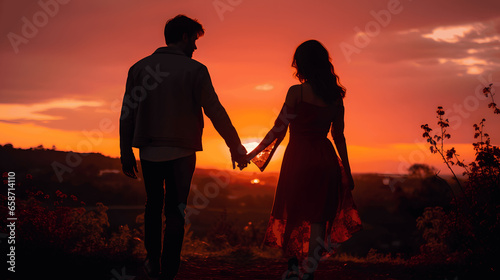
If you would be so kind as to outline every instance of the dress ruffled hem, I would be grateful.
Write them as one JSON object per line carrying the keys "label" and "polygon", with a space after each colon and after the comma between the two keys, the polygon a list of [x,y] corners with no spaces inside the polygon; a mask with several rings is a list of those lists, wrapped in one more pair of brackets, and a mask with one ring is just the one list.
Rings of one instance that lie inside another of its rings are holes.
{"label": "dress ruffled hem", "polygon": [[[325,221],[325,237],[322,252],[322,257],[328,257],[334,254],[336,249],[340,246],[340,243],[344,242],[351,238],[354,233],[362,230],[362,223],[350,190],[347,185],[345,173],[342,167],[342,179],[341,189],[339,193],[340,198],[337,212],[333,221]],[[286,255],[304,256],[308,254],[311,228],[311,221],[302,221],[289,226],[292,228],[288,244],[284,244],[284,240],[285,230],[287,226],[287,220],[277,218],[271,215],[266,232],[264,241],[264,245],[272,247],[281,248]]]}

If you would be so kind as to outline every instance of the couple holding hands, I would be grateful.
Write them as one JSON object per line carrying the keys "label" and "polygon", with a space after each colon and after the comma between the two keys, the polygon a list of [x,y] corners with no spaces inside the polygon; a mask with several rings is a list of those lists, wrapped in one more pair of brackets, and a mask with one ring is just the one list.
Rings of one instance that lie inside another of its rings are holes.
{"label": "couple holding hands", "polygon": [[[183,15],[179,15],[167,21],[165,28],[166,47],[160,47],[152,54],[135,63],[129,70],[120,120],[120,147],[123,172],[129,177],[136,178],[137,166],[132,147],[139,148],[140,158],[147,198],[145,209],[145,246],[147,253],[144,267],[149,276],[164,279],[175,279],[180,263],[180,255],[184,234],[184,212],[196,161],[196,151],[202,151],[203,112],[209,118],[230,149],[232,160],[242,170],[251,160],[263,172],[289,128],[290,136],[283,160],[273,206],[265,236],[264,245],[281,248],[285,257],[289,258],[288,269],[283,275],[283,279],[313,279],[319,260],[332,254],[337,244],[349,239],[353,233],[361,229],[361,222],[351,194],[354,185],[349,163],[344,131],[344,104],[345,88],[340,84],[327,50],[318,41],[310,40],[299,45],[295,52],[292,63],[300,84],[291,86],[287,92],[284,104],[273,126],[259,145],[248,153],[241,143],[239,137],[213,87],[207,68],[191,58],[196,46],[196,40],[205,33],[199,22]],[[165,215],[165,229],[162,246],[162,209]],[[330,130],[338,155],[327,136]]]}

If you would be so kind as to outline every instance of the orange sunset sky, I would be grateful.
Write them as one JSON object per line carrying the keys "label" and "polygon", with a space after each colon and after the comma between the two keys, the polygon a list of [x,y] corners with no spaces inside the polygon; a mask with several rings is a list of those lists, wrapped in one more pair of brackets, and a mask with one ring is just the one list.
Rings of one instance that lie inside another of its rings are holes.
{"label": "orange sunset sky", "polygon": [[[419,162],[430,164],[447,173],[438,156],[430,154],[419,125],[427,123],[436,128],[436,106],[444,106],[451,123],[449,141],[465,159],[472,159],[473,124],[484,118],[493,143],[498,145],[500,140],[500,116],[494,114],[487,106],[490,101],[481,94],[484,87],[492,82],[494,91],[500,84],[500,0],[469,1],[413,0],[294,1],[236,0],[146,0],[142,1],[122,0],[52,0],[30,1],[9,0],[0,2],[0,144],[12,143],[16,147],[28,148],[41,145],[67,151],[96,152],[115,157],[119,155],[118,122],[128,68],[138,60],[164,45],[163,30],[166,20],[180,13],[199,20],[207,32],[197,42],[198,49],[192,57],[208,67],[216,90],[244,143],[259,142],[272,125],[283,103],[288,87],[297,83],[290,65],[295,48],[306,39],[317,39],[327,47],[342,84],[347,88],[345,130],[353,172],[405,173],[410,164]],[[207,119],[204,134],[204,151],[198,154],[198,167],[230,168],[229,150]],[[286,142],[286,138],[267,170],[278,172]],[[252,164],[246,171],[259,172]]]}

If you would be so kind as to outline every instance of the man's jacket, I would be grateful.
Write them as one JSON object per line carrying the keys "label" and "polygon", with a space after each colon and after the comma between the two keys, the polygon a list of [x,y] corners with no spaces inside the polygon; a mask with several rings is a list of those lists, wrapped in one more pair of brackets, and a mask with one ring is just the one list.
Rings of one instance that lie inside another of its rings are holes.
{"label": "man's jacket", "polygon": [[241,144],[239,137],[217,95],[213,87],[207,68],[202,64],[188,57],[180,50],[169,47],[161,47],[151,55],[140,60],[130,68],[128,75],[120,120],[120,146],[122,159],[133,155],[131,147],[158,146],[180,147],[202,151],[202,135],[204,124],[202,110],[212,122],[215,128],[225,141],[228,147],[236,150]]}

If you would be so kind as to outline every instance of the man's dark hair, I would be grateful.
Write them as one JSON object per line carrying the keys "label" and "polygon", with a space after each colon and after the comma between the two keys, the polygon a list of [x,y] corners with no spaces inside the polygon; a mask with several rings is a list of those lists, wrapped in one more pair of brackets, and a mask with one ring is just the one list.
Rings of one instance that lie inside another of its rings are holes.
{"label": "man's dark hair", "polygon": [[167,45],[171,43],[176,43],[182,40],[184,32],[190,37],[196,34],[198,38],[204,35],[204,31],[203,27],[196,19],[192,19],[184,15],[178,15],[173,18],[168,20],[165,26],[164,33],[165,37],[165,41]]}

